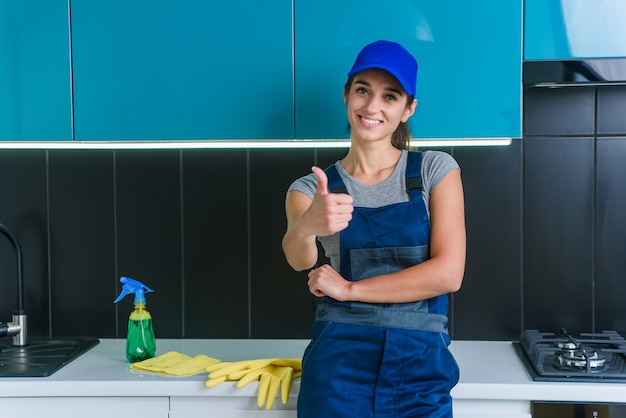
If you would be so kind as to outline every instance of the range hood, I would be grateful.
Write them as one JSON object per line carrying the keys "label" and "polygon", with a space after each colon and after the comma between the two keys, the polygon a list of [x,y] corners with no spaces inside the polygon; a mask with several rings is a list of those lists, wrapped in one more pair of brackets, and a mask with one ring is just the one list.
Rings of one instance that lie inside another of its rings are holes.
{"label": "range hood", "polygon": [[523,61],[523,80],[524,88],[555,88],[585,86],[603,86],[626,85],[626,58],[595,58],[589,59]]}

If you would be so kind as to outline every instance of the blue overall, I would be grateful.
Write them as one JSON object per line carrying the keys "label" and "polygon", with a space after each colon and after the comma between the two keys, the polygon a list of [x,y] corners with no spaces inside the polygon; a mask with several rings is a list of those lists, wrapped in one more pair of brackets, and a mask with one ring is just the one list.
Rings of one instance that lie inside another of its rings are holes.
{"label": "blue overall", "polygon": [[[383,417],[440,418],[452,416],[450,391],[458,380],[458,367],[447,347],[450,341],[447,331],[447,294],[426,300],[407,303],[377,304],[355,302],[343,303],[327,297],[318,305],[311,342],[305,351],[298,407],[298,418]],[[422,262],[429,258],[430,223],[421,191],[421,152],[409,152],[406,175],[407,191],[411,200],[376,208],[355,207],[350,225],[340,233],[340,274],[348,280],[355,281],[378,275],[391,273]],[[330,192],[347,192],[334,165],[326,169]]]}

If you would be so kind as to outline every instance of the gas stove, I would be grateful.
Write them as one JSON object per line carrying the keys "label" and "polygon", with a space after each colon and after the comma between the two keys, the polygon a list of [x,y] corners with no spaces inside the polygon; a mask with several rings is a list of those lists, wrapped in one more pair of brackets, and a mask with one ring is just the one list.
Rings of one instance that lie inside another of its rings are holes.
{"label": "gas stove", "polygon": [[576,336],[572,336],[562,329],[560,333],[548,333],[531,330],[524,331],[519,343],[515,343],[519,354],[533,380],[540,381],[609,382],[620,383],[626,383],[626,339],[614,331],[605,331],[598,333],[582,333]]}

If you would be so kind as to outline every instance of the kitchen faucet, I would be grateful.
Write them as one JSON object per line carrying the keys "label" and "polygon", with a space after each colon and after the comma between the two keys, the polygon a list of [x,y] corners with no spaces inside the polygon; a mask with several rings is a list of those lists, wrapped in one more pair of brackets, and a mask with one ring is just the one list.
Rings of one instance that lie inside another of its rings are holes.
{"label": "kitchen faucet", "polygon": [[18,288],[18,307],[13,313],[12,322],[6,323],[0,322],[0,337],[13,336],[13,346],[23,346],[27,345],[27,316],[24,307],[24,295],[23,264],[21,246],[16,236],[10,228],[0,222],[0,232],[6,236],[14,248],[16,253]]}

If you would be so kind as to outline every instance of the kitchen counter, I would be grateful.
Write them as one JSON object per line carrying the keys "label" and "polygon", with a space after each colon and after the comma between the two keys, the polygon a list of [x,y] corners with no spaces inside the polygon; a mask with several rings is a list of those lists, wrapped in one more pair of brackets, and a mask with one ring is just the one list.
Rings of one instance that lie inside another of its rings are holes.
{"label": "kitchen counter", "polygon": [[[204,385],[207,379],[207,372],[191,376],[176,377],[130,369],[129,364],[125,357],[125,339],[100,339],[100,343],[84,354],[49,377],[41,378],[0,378],[0,397],[61,396],[210,396],[256,396],[256,384],[251,384],[238,390],[233,382],[226,382],[208,390]],[[222,340],[158,339],[156,356],[171,351],[175,351],[192,356],[203,354],[225,361],[281,357],[301,357],[308,340]],[[292,393],[297,394],[299,387],[299,380],[295,379],[292,384]]]}
{"label": "kitchen counter", "polygon": [[[170,399],[194,398],[204,400],[245,398],[247,403],[256,403],[257,385],[253,383],[238,390],[233,382],[226,382],[208,390],[204,385],[207,377],[206,373],[185,377],[172,377],[131,370],[125,358],[125,341],[121,339],[102,339],[98,345],[49,377],[43,378],[0,378],[0,398],[65,397],[163,397]],[[626,397],[626,384],[606,383],[560,383],[534,382],[526,372],[511,342],[453,341],[450,347],[460,367],[460,381],[452,393],[455,403],[469,410],[476,409],[476,416],[484,410],[487,401],[494,404],[509,402],[517,408],[519,414],[509,416],[530,416],[530,401],[595,402],[623,402]],[[309,340],[175,340],[157,339],[157,355],[170,351],[177,351],[189,355],[205,354],[226,361],[280,357],[300,357]],[[293,409],[299,388],[299,379],[294,379],[292,386],[290,403],[285,407],[278,399],[273,409]]]}
{"label": "kitchen counter", "polygon": [[450,348],[460,368],[460,381],[452,391],[453,399],[495,399],[543,401],[586,402],[624,402],[626,398],[626,384],[606,383],[599,382],[589,383],[567,382],[536,382],[531,379],[511,342],[457,341],[453,341]]}

